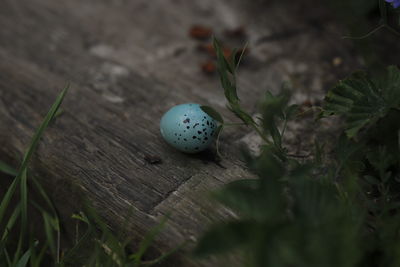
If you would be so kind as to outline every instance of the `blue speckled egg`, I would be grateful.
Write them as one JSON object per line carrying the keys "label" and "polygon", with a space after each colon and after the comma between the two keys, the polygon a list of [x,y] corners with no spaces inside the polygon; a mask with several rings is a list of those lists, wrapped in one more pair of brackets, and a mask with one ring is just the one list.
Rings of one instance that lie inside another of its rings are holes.
{"label": "blue speckled egg", "polygon": [[170,145],[181,151],[188,153],[196,153],[204,150],[212,144],[216,132],[217,124],[213,118],[212,118],[201,109],[199,104],[190,103],[178,105],[173,107],[163,115],[160,124],[160,130],[163,137]]}

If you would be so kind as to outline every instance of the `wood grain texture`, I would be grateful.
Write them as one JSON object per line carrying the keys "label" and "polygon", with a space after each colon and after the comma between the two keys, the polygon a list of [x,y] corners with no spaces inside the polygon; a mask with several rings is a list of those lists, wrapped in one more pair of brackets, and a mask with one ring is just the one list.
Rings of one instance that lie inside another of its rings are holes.
{"label": "wood grain texture", "polygon": [[[229,118],[233,118],[224,108],[225,102],[216,76],[204,76],[198,67],[208,57],[197,51],[198,42],[189,38],[187,33],[190,26],[195,23],[212,26],[217,36],[225,30],[245,25],[251,53],[240,71],[240,94],[244,106],[254,112],[262,92],[268,89],[277,92],[283,81],[289,79],[295,82],[295,99],[299,102],[320,99],[325,87],[348,69],[336,69],[331,63],[333,57],[340,56],[350,66],[358,65],[346,46],[332,45],[340,39],[336,25],[329,21],[323,25],[319,24],[325,13],[313,12],[305,21],[303,12],[309,10],[301,4],[276,4],[272,1],[148,0],[125,1],[121,0],[56,1],[52,0],[5,0],[0,3],[0,156],[15,165],[21,157],[33,133],[57,94],[67,82],[71,82],[71,88],[63,105],[64,112],[46,133],[31,165],[31,170],[50,191],[65,218],[81,208],[83,196],[88,199],[114,229],[120,227],[132,209],[133,213],[127,226],[129,235],[137,241],[164,215],[172,213],[167,227],[157,239],[156,247],[161,251],[172,248],[186,240],[196,240],[207,225],[229,215],[229,211],[216,207],[208,198],[208,192],[230,181],[250,176],[238,154],[238,146],[248,134],[247,129],[230,129],[223,137],[222,148],[226,157],[221,166],[212,161],[212,150],[195,156],[178,153],[164,143],[159,134],[159,120],[163,113],[174,105],[187,102],[195,102],[212,105]],[[214,263],[195,262],[185,257],[181,266],[219,266]],[[149,164],[145,159],[148,154],[162,158],[162,164]],[[224,42],[239,45],[238,41],[227,38]]]}

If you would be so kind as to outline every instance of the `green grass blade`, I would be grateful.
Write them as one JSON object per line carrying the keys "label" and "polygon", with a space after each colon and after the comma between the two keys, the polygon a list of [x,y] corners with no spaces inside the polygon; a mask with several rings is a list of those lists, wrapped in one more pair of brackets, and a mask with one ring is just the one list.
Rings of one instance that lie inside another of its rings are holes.
{"label": "green grass blade", "polygon": [[[13,227],[20,214],[20,204],[18,204],[15,208],[13,212],[8,221],[1,239],[1,243],[4,239],[5,241],[7,238],[8,233]],[[0,244],[0,250],[4,249],[3,248]]]}
{"label": "green grass blade", "polygon": [[20,184],[20,204],[21,208],[20,209],[21,221],[20,232],[17,249],[14,255],[14,263],[16,263],[20,256],[22,249],[24,241],[24,238],[26,234],[27,230],[27,219],[28,215],[27,204],[27,199],[28,195],[27,188],[27,170],[26,168],[22,170],[22,174],[17,176],[21,177]]}
{"label": "green grass blade", "polygon": [[[43,198],[50,209],[52,213],[47,215],[52,219],[48,221],[50,222],[50,223],[57,235],[57,240],[55,252],[56,252],[56,262],[59,263],[60,261],[60,230],[61,232],[60,222],[59,218],[58,213],[53,203],[50,198],[47,194],[44,189],[38,181],[37,181],[33,176],[31,180],[32,180],[42,198]],[[42,215],[44,210],[42,207],[38,206],[38,208],[42,211]],[[45,232],[48,233],[48,231]]]}
{"label": "green grass blade", "polygon": [[8,266],[11,266],[12,265],[10,257],[8,252],[7,249],[4,249],[4,252],[5,256]]}
{"label": "green grass blade", "polygon": [[52,219],[48,213],[44,212],[43,211],[42,215],[44,223],[46,237],[49,244],[50,249],[54,256],[55,254],[55,257],[57,253],[56,248],[56,244],[53,231],[54,231],[51,220],[53,220]]}
{"label": "green grass blade", "polygon": [[2,161],[0,161],[0,172],[2,172],[9,175],[14,176],[18,175],[17,174],[17,171],[13,168],[8,165]]}
{"label": "green grass blade", "polygon": [[15,191],[19,183],[19,180],[15,179],[14,180],[10,186],[9,187],[1,202],[0,207],[0,224],[3,220],[4,214]]}
{"label": "green grass blade", "polygon": [[40,139],[45,131],[49,124],[55,116],[68,90],[69,86],[66,86],[59,95],[54,103],[51,107],[44,120],[40,126],[35,133],[28,150],[25,155],[19,171],[20,172],[27,167],[27,165],[32,155],[36,149]]}
{"label": "green grass blade", "polygon": [[[7,256],[6,243],[8,239],[9,231],[5,230],[4,233],[4,237],[0,242],[0,259],[3,259],[3,253],[6,258],[7,258],[8,254]],[[9,265],[12,263],[8,264]]]}
{"label": "green grass blade", "polygon": [[73,263],[74,257],[75,256],[79,253],[79,251],[88,246],[88,245],[93,243],[93,238],[95,231],[95,230],[91,224],[89,223],[88,219],[85,214],[81,213],[82,214],[75,214],[71,217],[73,218],[86,223],[88,227],[88,228],[85,233],[76,243],[73,247],[66,252],[64,256],[61,260],[61,266],[65,265],[69,265]]}
{"label": "green grass blade", "polygon": [[[31,257],[31,267],[41,267],[42,265],[42,261],[48,248],[48,244],[46,243],[41,249],[38,255],[33,259]],[[34,252],[34,251],[35,250],[31,251]]]}
{"label": "green grass blade", "polygon": [[31,255],[32,248],[31,248],[27,250],[19,260],[16,264],[15,266],[18,267],[23,267],[27,266],[27,264]]}
{"label": "green grass blade", "polygon": [[141,243],[140,243],[138,252],[132,255],[131,258],[134,259],[134,266],[136,267],[140,266],[142,257],[147,250],[148,249],[155,238],[160,232],[164,227],[168,218],[169,217],[164,217],[159,224],[154,227],[144,238]]}
{"label": "green grass blade", "polygon": [[24,169],[26,169],[29,161],[38,144],[40,138],[50,122],[55,115],[64,98],[69,86],[66,86],[57,98],[55,102],[46,116],[44,120],[36,132],[26,153],[23,160],[17,175],[15,179],[8,189],[0,204],[0,224],[3,220],[3,216],[16,189],[20,182],[22,174]]}
{"label": "green grass blade", "polygon": [[58,218],[58,213],[53,203],[42,186],[37,180],[35,177],[31,177],[31,179],[29,180],[33,181],[33,183],[41,196],[45,201],[46,203],[53,213],[53,217],[54,216]]}
{"label": "green grass blade", "polygon": [[21,180],[20,187],[21,193],[20,191],[21,202],[20,200],[21,210],[21,230],[22,228],[25,232],[27,226],[28,208],[28,198],[27,179],[27,170],[26,168],[22,170]]}
{"label": "green grass blade", "polygon": [[[31,202],[36,209],[41,213],[43,221],[43,224],[47,240],[46,240],[51,252],[56,260],[57,263],[59,263],[59,252],[60,248],[59,246],[60,226],[59,219],[57,215],[58,214],[51,214],[48,212],[42,207],[37,203],[35,201],[31,201]],[[56,238],[58,239],[55,239],[55,235],[56,233]]]}

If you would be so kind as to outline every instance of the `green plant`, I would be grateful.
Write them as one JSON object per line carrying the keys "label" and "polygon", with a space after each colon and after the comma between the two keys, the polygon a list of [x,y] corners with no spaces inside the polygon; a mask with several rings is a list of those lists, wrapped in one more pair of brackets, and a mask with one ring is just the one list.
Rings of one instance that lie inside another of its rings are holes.
{"label": "green plant", "polygon": [[[162,230],[166,221],[166,217],[155,228],[151,230],[139,244],[137,252],[129,252],[130,240],[122,240],[121,236],[115,235],[101,219],[93,209],[89,208],[79,214],[74,214],[73,218],[82,223],[86,229],[85,233],[78,238],[71,248],[64,250],[60,247],[61,239],[61,224],[57,210],[50,198],[37,180],[32,176],[28,178],[28,166],[42,136],[49,125],[60,113],[60,106],[67,92],[68,86],[59,95],[47,114],[44,120],[36,132],[23,158],[21,165],[17,171],[0,160],[0,172],[10,175],[15,177],[0,201],[0,266],[12,266],[21,267],[25,266],[38,267],[44,264],[55,266],[128,266],[136,267],[143,266],[151,266],[157,264],[176,251],[179,247],[153,260],[143,261],[143,256],[158,233]],[[43,223],[41,227],[34,228],[30,227],[28,218],[31,213],[31,209],[35,209],[41,216]],[[45,239],[40,241],[36,239],[39,232],[45,232]],[[36,190],[39,199],[31,197],[31,190]],[[17,237],[17,242],[12,238]]]}
{"label": "green plant", "polygon": [[[340,82],[327,94],[320,117],[324,119],[332,115],[339,115],[346,121],[343,132],[337,140],[321,140],[336,143],[334,151],[325,151],[317,142],[312,157],[301,159],[292,156],[283,141],[287,123],[292,119],[301,116],[296,105],[289,105],[290,93],[284,89],[278,96],[267,92],[261,106],[262,118],[257,122],[245,111],[240,106],[236,90],[235,76],[236,62],[222,56],[220,44],[215,40],[219,71],[229,109],[247,125],[252,127],[264,141],[259,155],[252,156],[245,152],[245,158],[250,169],[259,179],[246,179],[233,182],[213,194],[216,200],[230,209],[237,215],[233,218],[210,227],[201,238],[194,252],[198,257],[231,252],[237,254],[244,261],[243,266],[275,267],[368,266],[400,266],[400,201],[400,142],[400,71],[396,66],[389,67],[384,78],[376,79],[363,72],[359,72]],[[210,107],[202,109],[223,124],[222,116]]]}

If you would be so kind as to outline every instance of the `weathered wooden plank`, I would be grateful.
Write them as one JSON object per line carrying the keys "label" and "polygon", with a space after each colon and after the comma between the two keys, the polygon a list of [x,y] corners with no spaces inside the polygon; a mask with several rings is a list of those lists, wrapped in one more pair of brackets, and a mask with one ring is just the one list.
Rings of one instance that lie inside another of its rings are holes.
{"label": "weathered wooden plank", "polygon": [[[45,179],[48,188],[52,188],[53,192],[61,192],[61,198],[68,197],[70,192],[63,192],[64,185],[75,190],[71,194],[77,197],[83,190],[85,196],[99,209],[106,218],[113,218],[110,224],[116,226],[122,222],[130,209],[134,210],[130,232],[135,238],[143,237],[144,230],[155,224],[154,220],[165,214],[172,212],[170,223],[171,229],[164,232],[164,238],[170,248],[178,244],[191,235],[196,235],[210,219],[211,207],[207,202],[206,193],[210,190],[245,173],[237,160],[226,164],[227,170],[211,162],[207,164],[207,155],[194,156],[190,157],[177,153],[163,143],[158,133],[158,121],[152,118],[160,118],[161,112],[152,110],[148,104],[154,96],[150,91],[156,88],[153,83],[143,82],[137,77],[126,82],[144,88],[136,94],[127,93],[127,103],[143,98],[138,104],[110,107],[107,100],[99,99],[94,92],[74,84],[64,106],[66,111],[42,141],[37,157],[34,161],[34,174]],[[49,86],[56,88],[56,83],[62,83],[62,79],[44,71],[29,63],[22,62],[1,53],[0,69],[6,80],[1,79],[1,125],[13,125],[10,129],[1,131],[1,139],[4,143],[3,149],[20,158],[38,121],[55,96],[56,90],[49,91]],[[162,165],[149,165],[144,159],[146,154],[156,154],[164,160]],[[165,200],[169,202],[170,206],[163,206]]]}
{"label": "weathered wooden plank", "polygon": [[[160,137],[158,128],[159,118],[170,107],[178,103],[195,102],[214,105],[221,110],[225,104],[217,76],[203,76],[198,65],[208,58],[197,51],[198,42],[190,39],[186,32],[193,23],[212,25],[219,36],[225,29],[245,25],[251,53],[240,72],[240,94],[244,105],[255,113],[257,100],[265,89],[278,91],[283,80],[291,79],[296,85],[295,97],[299,101],[319,99],[323,91],[323,87],[347,69],[337,69],[330,63],[333,57],[340,56],[351,66],[355,62],[345,46],[331,44],[340,38],[332,21],[324,21],[325,26],[315,27],[322,18],[312,13],[309,21],[303,21],[305,7],[300,4],[281,5],[259,1],[175,1],[171,0],[147,1],[72,0],[63,2],[47,0],[7,0],[0,3],[0,154],[15,163],[19,160],[35,129],[60,88],[69,81],[73,84],[64,104],[64,113],[46,134],[32,165],[32,172],[43,180],[65,212],[64,216],[79,208],[81,195],[85,195],[116,230],[132,208],[134,213],[128,226],[130,235],[138,239],[162,216],[173,211],[167,228],[158,239],[160,249],[173,247],[187,239],[195,239],[207,224],[226,215],[227,211],[214,209],[213,204],[207,200],[207,192],[229,181],[249,176],[237,154],[237,145],[247,134],[245,129],[227,131],[222,146],[227,155],[222,167],[212,161],[208,152],[196,156],[180,154],[167,146]],[[156,155],[162,158],[163,164],[153,165],[146,162],[145,155]],[[183,266],[189,266],[189,259]]]}

